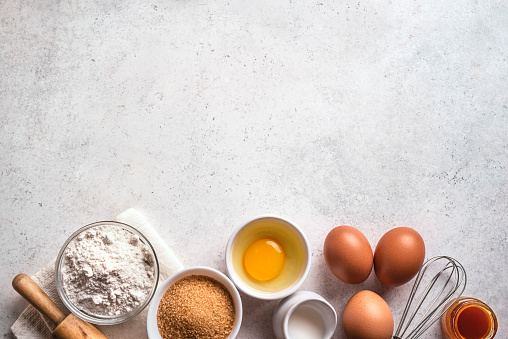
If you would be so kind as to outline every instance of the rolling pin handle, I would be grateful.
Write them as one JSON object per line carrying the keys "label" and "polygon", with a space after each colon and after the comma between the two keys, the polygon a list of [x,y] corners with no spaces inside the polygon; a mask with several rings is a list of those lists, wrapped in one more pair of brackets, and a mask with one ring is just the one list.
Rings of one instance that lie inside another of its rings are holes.
{"label": "rolling pin handle", "polygon": [[12,284],[13,288],[25,299],[37,309],[41,313],[49,318],[58,326],[66,317],[66,316],[42,289],[26,274],[19,274],[13,279]]}

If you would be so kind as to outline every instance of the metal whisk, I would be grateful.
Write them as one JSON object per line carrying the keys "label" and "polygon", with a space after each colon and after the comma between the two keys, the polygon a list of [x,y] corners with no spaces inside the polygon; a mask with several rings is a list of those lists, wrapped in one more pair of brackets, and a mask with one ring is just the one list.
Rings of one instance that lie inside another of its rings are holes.
{"label": "metal whisk", "polygon": [[[393,339],[415,339],[420,337],[433,323],[437,321],[462,294],[466,286],[467,278],[466,273],[462,265],[456,260],[447,256],[437,256],[426,261],[421,268],[417,276]],[[423,284],[428,281],[427,285],[423,288]]]}

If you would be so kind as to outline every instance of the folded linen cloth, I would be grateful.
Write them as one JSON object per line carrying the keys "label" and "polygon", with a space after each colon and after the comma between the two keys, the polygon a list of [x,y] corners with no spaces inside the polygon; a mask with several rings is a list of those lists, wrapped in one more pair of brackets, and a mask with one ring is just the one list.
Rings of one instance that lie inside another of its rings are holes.
{"label": "folded linen cloth", "polygon": [[[162,281],[179,270],[183,269],[183,266],[173,252],[163,241],[141,213],[132,208],[122,213],[115,218],[116,221],[124,223],[134,227],[149,240],[155,251],[158,259],[160,276],[158,281]],[[12,326],[11,329],[17,339],[52,338],[52,333],[54,326],[50,321],[39,313],[36,309],[29,305],[22,313]],[[146,319],[148,311],[148,307],[133,319],[121,324],[109,326],[97,326],[109,339],[119,339],[134,338],[138,339],[148,338],[146,327]],[[32,278],[48,295],[60,308],[64,313],[68,314],[69,312],[64,306],[60,299],[56,288],[55,277],[55,258],[42,269],[35,274]]]}

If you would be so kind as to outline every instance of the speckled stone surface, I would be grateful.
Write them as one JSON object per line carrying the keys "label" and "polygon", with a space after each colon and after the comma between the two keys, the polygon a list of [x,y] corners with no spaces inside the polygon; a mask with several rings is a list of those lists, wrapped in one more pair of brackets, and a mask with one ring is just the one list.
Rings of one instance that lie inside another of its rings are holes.
{"label": "speckled stone surface", "polygon": [[[465,294],[482,299],[494,308],[501,324],[498,338],[508,338],[508,195],[508,6],[505,1],[439,0],[393,1],[163,1],[9,1],[0,1],[0,239],[0,326],[4,338],[13,338],[9,328],[26,305],[10,286],[11,279],[19,272],[33,274],[56,255],[64,240],[78,227],[99,220],[110,219],[132,206],[144,213],[186,266],[207,265],[225,272],[224,251],[230,233],[244,221],[262,213],[279,214],[295,221],[311,241],[313,266],[302,289],[313,290],[330,300],[340,317],[346,302],[357,290],[372,289],[388,301],[397,322],[411,286],[390,289],[381,286],[372,273],[368,281],[356,286],[340,283],[327,269],[322,254],[323,239],[331,228],[345,223],[363,231],[373,248],[384,232],[398,225],[416,228],[426,241],[427,257],[443,254],[457,258],[467,269],[469,281]],[[243,295],[245,314],[239,338],[272,338],[271,317],[277,302],[258,301]],[[436,325],[423,337],[442,338]],[[335,338],[346,338],[339,325]]]}

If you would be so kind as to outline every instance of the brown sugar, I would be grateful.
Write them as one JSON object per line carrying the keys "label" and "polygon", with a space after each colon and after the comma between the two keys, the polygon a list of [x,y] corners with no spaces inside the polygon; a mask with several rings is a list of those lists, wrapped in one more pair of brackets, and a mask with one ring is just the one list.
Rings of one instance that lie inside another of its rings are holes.
{"label": "brown sugar", "polygon": [[231,296],[227,289],[219,282],[209,277],[200,275],[193,275],[184,278],[173,284],[165,293],[160,302],[157,313],[157,322],[159,331],[163,339],[184,338],[227,338],[232,330],[235,314],[234,304]]}

